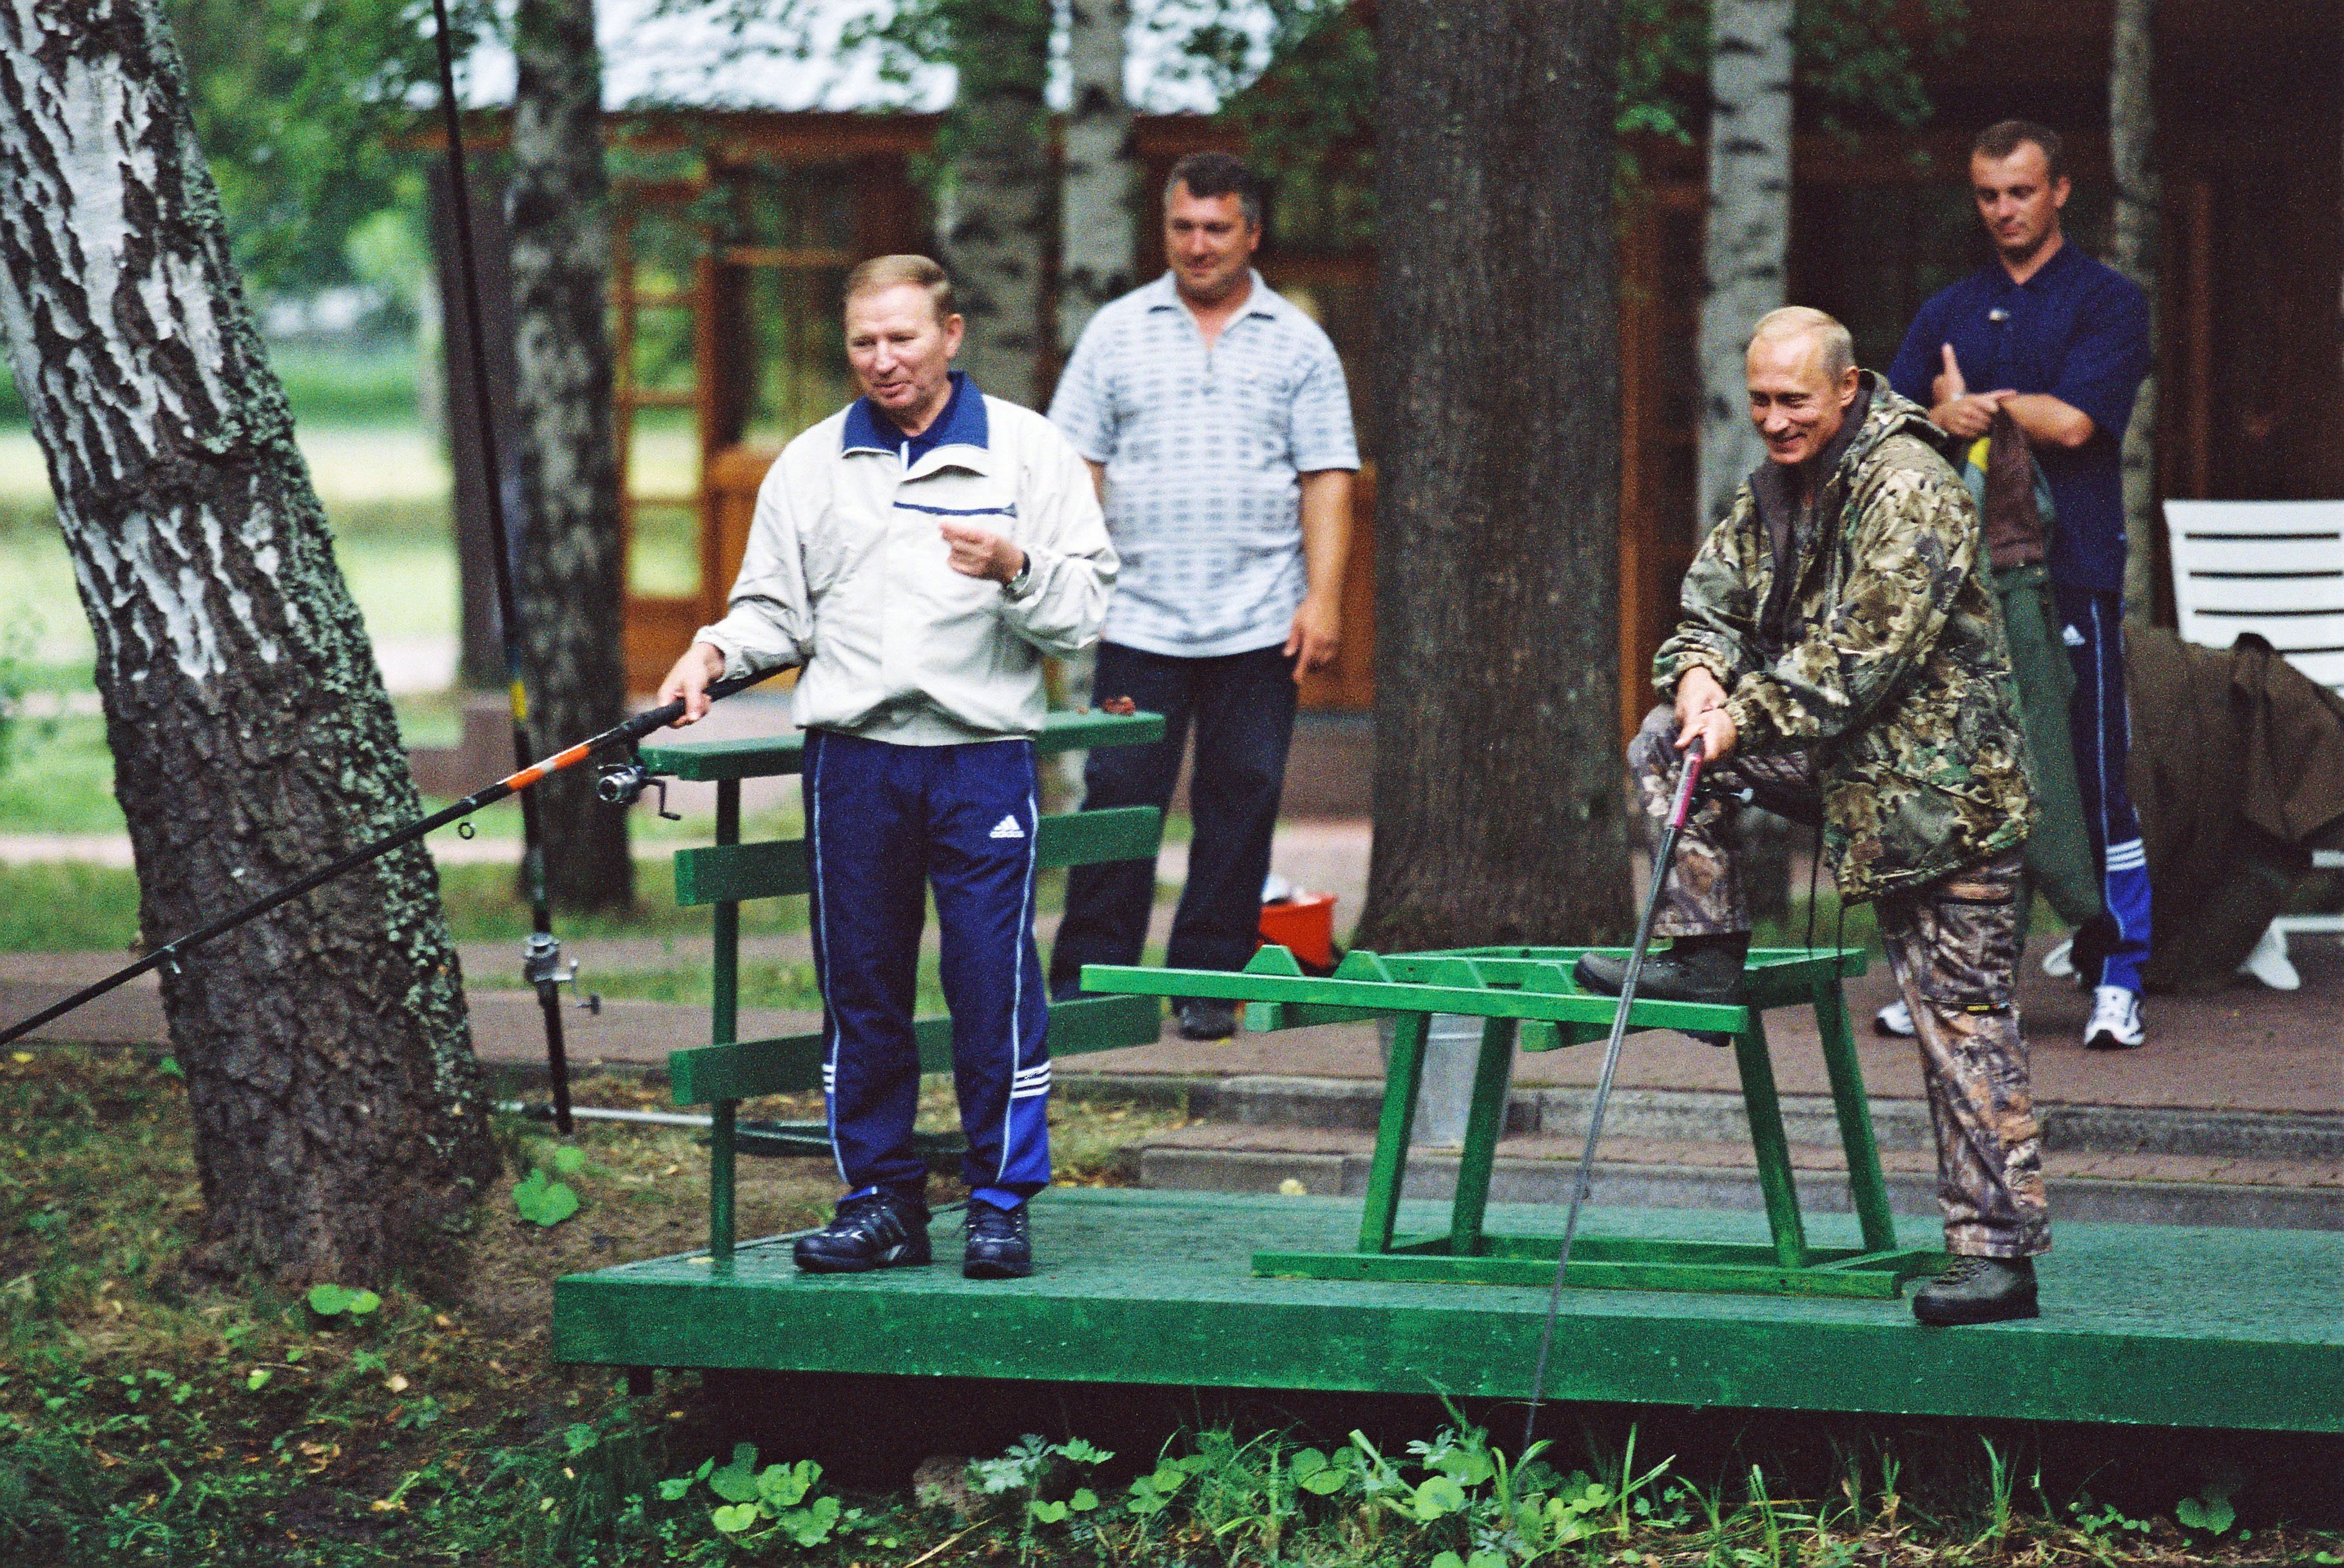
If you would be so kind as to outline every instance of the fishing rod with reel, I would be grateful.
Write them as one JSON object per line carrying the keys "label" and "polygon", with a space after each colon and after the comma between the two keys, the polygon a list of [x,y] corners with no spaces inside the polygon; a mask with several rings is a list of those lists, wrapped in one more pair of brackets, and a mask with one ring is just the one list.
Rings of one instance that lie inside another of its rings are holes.
{"label": "fishing rod with reel", "polygon": [[[358,849],[199,929],[158,946],[123,968],[0,1032],[2,1047],[152,970],[177,967],[183,956],[266,914],[441,827],[459,823],[488,806],[518,794],[527,803],[527,790],[545,779],[623,745],[626,760],[605,765],[597,783],[597,795],[612,804],[628,805],[649,787],[659,791],[662,814],[667,816],[664,783],[652,778],[634,756],[634,747],[642,739],[685,716],[686,702],[680,699],[638,714],[611,728],[528,765],[445,807]],[[777,668],[712,683],[704,693],[711,702],[722,700],[780,673]]]}

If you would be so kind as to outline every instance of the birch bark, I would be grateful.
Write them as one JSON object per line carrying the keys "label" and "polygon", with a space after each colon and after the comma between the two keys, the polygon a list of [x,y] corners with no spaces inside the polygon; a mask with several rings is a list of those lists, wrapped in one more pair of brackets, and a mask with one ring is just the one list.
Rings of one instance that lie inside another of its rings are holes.
{"label": "birch bark", "polygon": [[1070,352],[1095,311],[1133,288],[1137,239],[1137,168],[1130,155],[1133,115],[1125,92],[1126,39],[1131,18],[1128,0],[1070,0],[1068,42],[1070,106],[1066,125],[1060,186],[1061,216],[1056,342],[1062,356]]}
{"label": "birch bark", "polygon": [[[141,887],[141,928],[154,940],[189,930],[419,814],[389,702],[230,260],[213,181],[192,137],[183,70],[155,0],[0,0],[0,325],[47,470],[96,648],[96,673]],[[429,856],[412,846],[213,943],[163,976],[162,997],[189,1097],[205,1213],[200,1247],[184,1265],[198,1278],[254,1270],[285,1280],[377,1280],[414,1257],[497,1168],[457,973]]]}
{"label": "birch bark", "polygon": [[1714,0],[1711,61],[1712,113],[1709,143],[1709,209],[1704,251],[1705,288],[1699,329],[1702,401],[1699,430],[1699,531],[1703,533],[1725,514],[1741,482],[1763,459],[1763,448],[1748,417],[1744,359],[1751,330],[1760,318],[1784,303],[1792,173],[1793,0]]}
{"label": "birch bark", "polygon": [[[513,17],[517,66],[510,198],[520,507],[516,583],[524,675],[532,701],[530,730],[540,755],[621,723],[626,714],[621,624],[623,557],[612,418],[613,353],[608,330],[609,187],[601,132],[601,76],[592,0],[522,0]],[[567,908],[625,907],[633,898],[626,814],[596,801],[591,770],[578,768],[539,785],[548,892]]]}
{"label": "birch bark", "polygon": [[1377,386],[1385,432],[1378,510],[1375,834],[1360,946],[1390,952],[1485,944],[1588,943],[1624,934],[1630,889],[1616,718],[1619,415],[1612,130],[1618,0],[1490,0],[1466,27],[1445,0],[1385,0],[1379,20]]}
{"label": "birch bark", "polygon": [[1044,97],[1052,21],[1051,0],[953,0],[951,28],[959,89],[943,137],[948,169],[942,241],[967,329],[958,362],[985,391],[1030,407],[1037,399],[1046,269],[1053,236],[1048,121]]}
{"label": "birch bark", "polygon": [[[2158,336],[2158,273],[2160,178],[2156,159],[2153,86],[2155,0],[2116,0],[2113,15],[2110,85],[2110,152],[2116,193],[2113,266],[2143,288],[2149,300],[2152,343]],[[2157,421],[2157,384],[2154,371],[2142,385],[2122,440],[2122,475],[2127,542],[2124,582],[2124,609],[2127,619],[2146,620],[2152,614],[2155,541],[2163,521],[2157,498],[2154,440]]]}

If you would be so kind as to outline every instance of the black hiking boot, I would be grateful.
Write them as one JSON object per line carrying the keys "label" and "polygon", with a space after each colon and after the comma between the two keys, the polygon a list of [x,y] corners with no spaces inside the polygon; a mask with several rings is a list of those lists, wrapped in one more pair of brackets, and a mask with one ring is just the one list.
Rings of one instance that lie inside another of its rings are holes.
{"label": "black hiking boot", "polygon": [[1222,998],[1187,997],[1176,1002],[1177,1032],[1182,1038],[1193,1041],[1211,1041],[1231,1038],[1236,1032],[1238,1016],[1236,1004]]}
{"label": "black hiking boot", "polygon": [[830,1224],[795,1241],[793,1257],[798,1270],[816,1273],[854,1273],[884,1268],[927,1264],[933,1259],[927,1229],[928,1215],[925,1207],[883,1190],[842,1199]]}
{"label": "black hiking boot", "polygon": [[971,1279],[1011,1279],[1029,1277],[1033,1270],[1031,1241],[1026,1203],[1005,1209],[979,1199],[971,1199],[966,1208],[963,1275]]}
{"label": "black hiking boot", "polygon": [[1944,1273],[1917,1290],[1912,1299],[1913,1313],[1921,1323],[1933,1326],[1970,1325],[2038,1316],[2036,1282],[2031,1259],[2003,1259],[1963,1255]]}
{"label": "black hiking boot", "polygon": [[[1743,970],[1748,945],[1746,934],[1728,936],[1681,938],[1667,951],[1648,955],[1638,978],[1638,998],[1740,1006],[1743,1000]],[[1579,958],[1574,972],[1578,983],[1589,992],[1617,996],[1623,986],[1627,957],[1589,953]],[[1688,1031],[1692,1037],[1717,1047],[1732,1045],[1733,1036],[1721,1032]]]}

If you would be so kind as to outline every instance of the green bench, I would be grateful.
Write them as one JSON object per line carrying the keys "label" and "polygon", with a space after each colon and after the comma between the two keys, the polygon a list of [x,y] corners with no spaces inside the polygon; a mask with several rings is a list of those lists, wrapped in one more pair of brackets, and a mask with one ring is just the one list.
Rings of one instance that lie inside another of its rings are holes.
{"label": "green bench", "polygon": [[[804,895],[811,888],[803,839],[741,843],[741,784],[743,779],[794,774],[803,765],[803,735],[696,744],[675,742],[641,747],[639,760],[651,774],[717,784],[715,843],[675,854],[674,875],[679,904],[713,906],[712,1044],[671,1054],[670,1069],[675,1103],[711,1108],[710,1253],[722,1259],[733,1250],[735,1158],[738,1154],[827,1153],[827,1131],[821,1123],[743,1122],[736,1111],[743,1099],[819,1088],[824,1044],[820,1031],[746,1042],[738,1038],[740,904],[750,899]],[[1047,815],[1038,824],[1036,853],[1041,869],[1155,857],[1161,843],[1162,814],[1150,806]],[[1069,1056],[1152,1043],[1159,1037],[1160,1006],[1153,997],[1112,995],[1051,1005],[1046,1039],[1052,1056]],[[1155,742],[1164,734],[1164,720],[1157,714],[1053,714],[1035,741],[1037,754]],[[914,1032],[924,1072],[952,1069],[950,1019],[918,1019]],[[933,1158],[959,1149],[958,1135],[922,1135],[921,1151]]]}
{"label": "green bench", "polygon": [[[1583,948],[1494,947],[1387,956],[1354,949],[1330,976],[1307,976],[1285,947],[1266,946],[1238,973],[1085,966],[1081,980],[1086,992],[1246,1001],[1249,1033],[1388,1017],[1395,1021],[1382,1108],[1357,1249],[1348,1252],[1261,1251],[1252,1258],[1256,1275],[1345,1280],[1544,1285],[1552,1278],[1561,1248],[1557,1238],[1490,1233],[1484,1226],[1514,1050],[1554,1050],[1607,1038],[1617,999],[1581,992],[1571,971]],[[1567,1282],[1574,1286],[1750,1292],[1794,1296],[1894,1298],[1906,1280],[1943,1270],[1944,1254],[1898,1244],[1841,982],[1866,966],[1862,949],[1753,949],[1746,961],[1744,1005],[1733,1007],[1640,999],[1631,1007],[1631,1028],[1709,1031],[1731,1036],[1772,1239],[1763,1245],[1583,1235],[1574,1244]],[[1807,1239],[1762,1017],[1769,1007],[1812,1007],[1818,1028],[1862,1239],[1857,1247],[1817,1247]],[[1430,1020],[1435,1013],[1479,1017],[1484,1026],[1448,1229],[1406,1235],[1397,1228]]]}

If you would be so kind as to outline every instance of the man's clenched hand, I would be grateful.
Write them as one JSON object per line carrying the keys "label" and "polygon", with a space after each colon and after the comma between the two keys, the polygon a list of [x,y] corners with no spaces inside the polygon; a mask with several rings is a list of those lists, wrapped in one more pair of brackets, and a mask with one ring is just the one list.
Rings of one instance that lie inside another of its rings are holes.
{"label": "man's clenched hand", "polygon": [[1003,534],[973,524],[948,519],[940,524],[940,533],[949,546],[949,564],[959,573],[1007,584],[1026,564],[1026,557],[1025,551]]}

